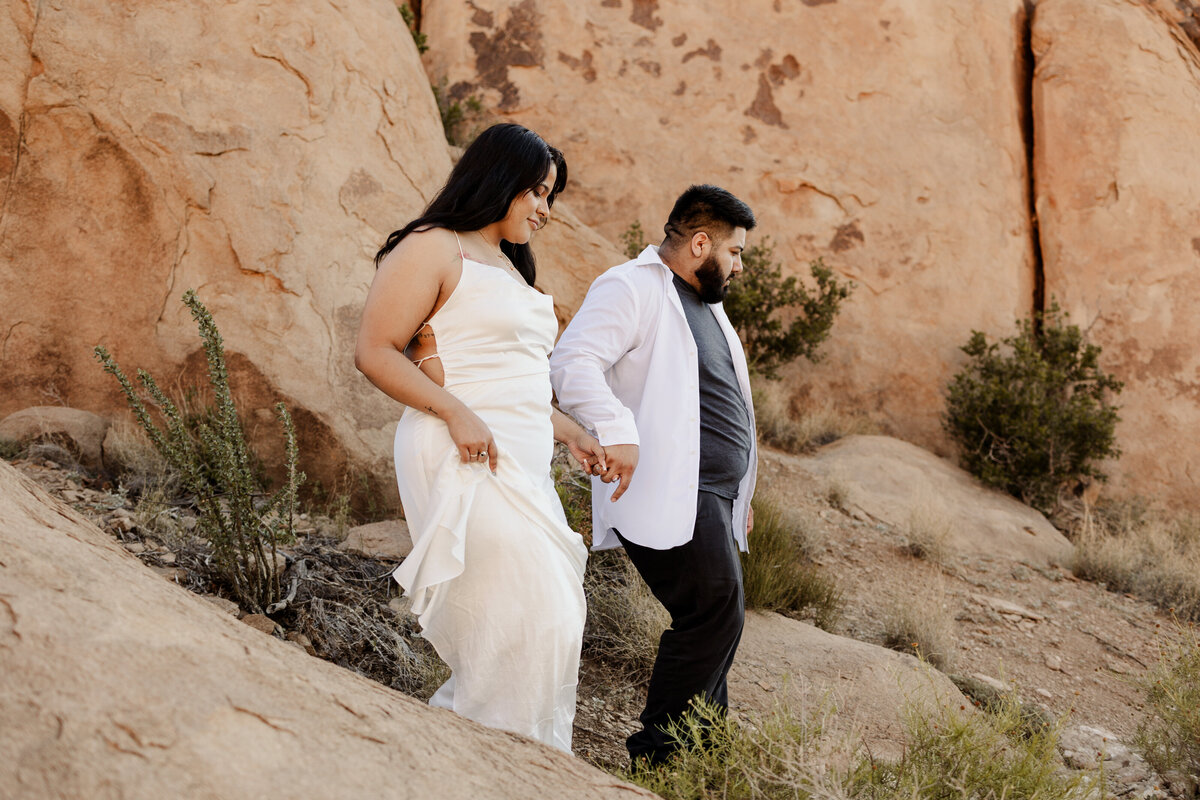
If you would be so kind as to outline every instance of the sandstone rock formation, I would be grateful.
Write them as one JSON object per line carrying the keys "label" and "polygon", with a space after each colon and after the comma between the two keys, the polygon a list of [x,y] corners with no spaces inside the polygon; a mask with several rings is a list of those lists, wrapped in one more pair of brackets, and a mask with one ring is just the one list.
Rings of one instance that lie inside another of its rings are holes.
{"label": "sandstone rock formation", "polygon": [[916,658],[867,643],[827,633],[811,625],[772,613],[748,612],[744,633],[729,678],[730,697],[735,706],[767,714],[779,702],[818,721],[827,713],[827,734],[853,735],[855,744],[863,741],[877,757],[897,758],[905,747],[904,716],[906,712],[934,715],[943,707],[953,713],[974,708],[946,676],[921,663]]}
{"label": "sandstone rock formation", "polygon": [[581,3],[564,0],[478,0],[423,4],[422,30],[430,37],[425,64],[433,82],[446,80],[451,97],[482,96],[484,106],[535,128],[564,149],[572,167],[572,202],[581,219],[613,240],[636,220],[654,239],[676,195],[692,181],[723,184],[752,204],[762,222],[751,240],[770,235],[787,272],[801,275],[816,256],[860,285],[834,330],[823,366],[794,368],[790,378],[798,392],[873,412],[895,434],[929,445],[943,442],[937,419],[942,384],[957,365],[970,330],[1006,331],[1032,308],[1034,269],[1022,110],[1026,91],[1024,0],[969,0],[949,6],[937,0],[855,3],[748,0],[731,13],[730,3],[627,0]]}
{"label": "sandstone rock formation", "polygon": [[1067,563],[1073,546],[1039,513],[1004,493],[981,487],[969,474],[947,461],[906,442],[883,436],[850,436],[820,449],[812,456],[793,456],[772,452],[764,453],[762,466],[764,477],[797,472],[810,474],[813,480],[825,481],[845,497],[842,502],[848,511],[868,521],[885,523],[903,537],[914,524],[928,528],[938,528],[948,555],[982,555],[1042,565]]}
{"label": "sandstone rock formation", "polygon": [[110,425],[107,419],[91,412],[58,406],[35,406],[12,413],[0,420],[0,439],[22,444],[49,442],[65,447],[85,468],[96,470],[103,467],[103,444]]}
{"label": "sandstone rock formation", "polygon": [[1200,425],[1200,353],[1195,346],[1200,327],[1194,304],[1200,290],[1200,52],[1184,33],[1139,3],[1128,0],[1040,0],[1034,17],[1033,45],[1038,62],[1034,80],[1035,170],[1046,288],[1103,349],[1102,364],[1126,382],[1117,439],[1124,452],[1117,473],[1117,490],[1134,490],[1175,504],[1194,507],[1200,482],[1200,451],[1188,433]]}
{"label": "sandstone rock formation", "polygon": [[0,716],[0,788],[12,800],[59,798],[265,797],[400,798],[654,797],[580,761],[517,736],[491,730],[391,691],[239,622],[202,599],[158,577],[73,510],[48,495],[0,461]]}
{"label": "sandstone rock formation", "polygon": [[[59,5],[14,1],[0,11],[0,407],[2,415],[36,403],[49,384],[71,405],[107,413],[124,407],[116,385],[93,361],[91,346],[105,343],[127,370],[144,366],[177,392],[203,382],[198,338],[179,297],[193,286],[215,316],[229,349],[235,394],[249,413],[251,434],[261,443],[279,441],[269,408],[279,398],[294,406],[306,472],[328,489],[337,488],[353,465],[369,467],[385,491],[396,494],[387,466],[392,428],[401,409],[359,377],[351,362],[358,315],[374,270],[369,259],[386,234],[420,212],[451,166],[437,109],[410,34],[392,2],[231,4],[191,0],[174,3],[131,4],[92,0]],[[578,284],[615,259],[612,248],[564,214],[568,221],[545,231],[551,246],[540,250],[543,284],[566,294],[561,309],[574,308],[582,297]],[[276,452],[267,448],[263,460],[276,464]]]}

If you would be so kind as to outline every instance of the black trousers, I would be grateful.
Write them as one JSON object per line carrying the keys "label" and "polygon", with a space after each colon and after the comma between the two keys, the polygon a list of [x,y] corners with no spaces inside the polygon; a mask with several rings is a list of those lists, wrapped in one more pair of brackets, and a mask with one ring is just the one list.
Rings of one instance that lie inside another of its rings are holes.
{"label": "black trousers", "polygon": [[629,542],[617,531],[626,552],[652,592],[671,615],[672,625],[663,633],[648,688],[646,706],[640,718],[644,729],[628,737],[627,747],[633,760],[645,756],[654,764],[663,760],[679,746],[662,728],[685,714],[693,697],[700,696],[722,708],[728,708],[727,678],[744,625],[744,599],[741,565],[732,529],[732,500],[700,490],[693,539],[686,544],[666,550],[656,550]]}

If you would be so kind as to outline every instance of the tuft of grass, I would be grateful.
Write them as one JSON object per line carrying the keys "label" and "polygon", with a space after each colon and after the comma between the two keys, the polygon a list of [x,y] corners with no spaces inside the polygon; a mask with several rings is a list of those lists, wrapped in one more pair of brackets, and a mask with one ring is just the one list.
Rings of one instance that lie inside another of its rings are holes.
{"label": "tuft of grass", "polygon": [[768,495],[760,494],[753,499],[754,526],[749,538],[749,552],[742,554],[743,579],[747,607],[779,612],[792,617],[810,619],[820,628],[830,631],[842,608],[843,593],[832,578],[818,566],[809,562],[813,539],[811,529],[797,516],[785,512],[778,501]]}
{"label": "tuft of grass", "polygon": [[136,494],[159,492],[171,498],[178,496],[182,483],[181,475],[161,453],[141,427],[128,420],[116,420],[105,438],[104,454],[106,465],[115,472],[120,486]]}
{"label": "tuft of grass", "polygon": [[667,727],[667,733],[679,743],[679,750],[664,764],[653,767],[640,760],[620,776],[653,792],[666,800],[695,800],[699,799],[746,800],[762,798],[808,800],[821,745],[822,728],[802,716],[790,714],[783,706],[763,717],[740,725],[718,707],[696,698],[688,715]]}
{"label": "tuft of grass", "polygon": [[1058,725],[1047,725],[1031,730],[1016,704],[1000,704],[993,713],[971,713],[962,708],[943,707],[931,714],[921,714],[909,705],[905,714],[907,749],[897,762],[877,760],[864,745],[842,757],[837,745],[822,738],[822,726],[781,706],[764,717],[734,721],[711,706],[698,702],[686,718],[669,730],[682,747],[669,761],[656,767],[638,764],[620,776],[669,800],[846,800],[1101,800],[1102,780],[1089,773],[1063,770],[1057,751]]}
{"label": "tuft of grass", "polygon": [[1185,797],[1196,797],[1200,792],[1200,642],[1194,628],[1178,630],[1178,640],[1161,648],[1159,662],[1141,682],[1151,714],[1138,733],[1137,746],[1159,774],[1169,777],[1173,786],[1180,783]]}
{"label": "tuft of grass", "polygon": [[1135,506],[1112,506],[1099,512],[1085,508],[1082,520],[1076,527],[1073,571],[1078,577],[1104,583],[1113,591],[1133,593],[1171,611],[1183,620],[1200,621],[1200,519],[1187,515],[1175,516],[1145,510]]}
{"label": "tuft of grass", "polygon": [[670,623],[670,616],[650,591],[622,549],[596,551],[590,555],[584,577],[584,589],[587,602],[587,615],[583,646],[584,652],[623,669],[631,682],[640,683],[648,680],[658,651],[659,638]]}
{"label": "tuft of grass", "polygon": [[945,671],[952,666],[955,653],[954,625],[952,617],[944,604],[944,588],[939,585],[932,590],[914,594],[894,605],[884,618],[883,644],[890,649],[915,655],[941,671]]}
{"label": "tuft of grass", "polygon": [[943,568],[947,567],[953,553],[948,541],[952,528],[948,513],[934,497],[920,497],[910,513],[904,525],[904,532],[906,540],[905,550],[911,555]]}
{"label": "tuft of grass", "polygon": [[784,384],[754,375],[752,379],[752,396],[759,439],[763,443],[794,454],[805,453],[850,435],[878,433],[878,428],[863,415],[845,413],[830,404],[797,408]]}

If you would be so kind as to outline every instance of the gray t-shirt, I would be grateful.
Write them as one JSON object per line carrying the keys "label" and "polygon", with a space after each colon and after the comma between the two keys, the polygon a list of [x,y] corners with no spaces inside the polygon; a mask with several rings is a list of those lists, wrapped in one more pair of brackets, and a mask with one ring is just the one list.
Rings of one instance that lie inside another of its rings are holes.
{"label": "gray t-shirt", "polygon": [[728,342],[709,305],[703,302],[694,288],[675,274],[674,283],[697,347],[700,411],[700,459],[698,489],[732,499],[737,498],[739,485],[748,468],[754,433],[751,428],[748,413],[735,372]]}

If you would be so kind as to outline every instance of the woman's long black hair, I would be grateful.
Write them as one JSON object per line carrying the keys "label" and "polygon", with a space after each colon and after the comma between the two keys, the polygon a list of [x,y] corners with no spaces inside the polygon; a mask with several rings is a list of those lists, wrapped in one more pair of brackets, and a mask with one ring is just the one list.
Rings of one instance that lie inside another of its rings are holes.
{"label": "woman's long black hair", "polygon": [[[438,227],[461,232],[475,231],[505,218],[513,200],[525,191],[535,189],[548,175],[551,163],[556,166],[557,176],[546,202],[551,206],[567,181],[567,167],[563,154],[532,131],[514,123],[501,123],[482,132],[466,150],[451,172],[445,184],[420,217],[391,233],[375,257],[375,266],[408,235],[415,231]],[[515,244],[502,240],[501,248],[531,287],[536,275],[535,259],[529,244]]]}

